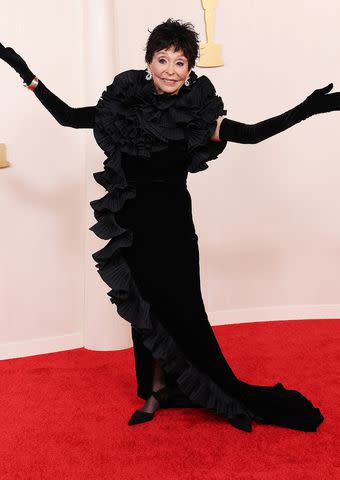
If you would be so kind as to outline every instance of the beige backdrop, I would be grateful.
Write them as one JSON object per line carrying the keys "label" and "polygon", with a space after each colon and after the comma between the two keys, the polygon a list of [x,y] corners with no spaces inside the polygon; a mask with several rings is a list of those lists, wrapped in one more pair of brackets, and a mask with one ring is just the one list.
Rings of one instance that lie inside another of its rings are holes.
{"label": "beige backdrop", "polygon": [[[338,279],[340,232],[339,206],[340,146],[338,137],[340,113],[334,112],[313,117],[257,145],[229,144],[219,159],[211,162],[208,170],[189,176],[188,184],[193,200],[194,218],[199,238],[203,297],[211,324],[302,318],[338,318],[340,314]],[[23,88],[21,78],[6,64],[0,63],[1,89],[0,142],[6,143],[10,168],[0,170],[1,249],[0,254],[0,358],[9,358],[81,347],[115,350],[131,346],[130,325],[119,317],[106,294],[108,290],[95,269],[91,254],[105,244],[87,229],[95,223],[89,201],[103,196],[106,191],[93,180],[92,173],[101,169],[105,155],[96,144],[91,131],[61,127],[32,94]],[[337,0],[235,1],[219,0],[216,15],[215,41],[223,45],[224,67],[208,69],[196,68],[196,74],[209,76],[224,101],[230,118],[247,123],[254,123],[281,113],[299,103],[314,90],[333,82],[335,91],[340,91],[339,36],[340,4]],[[71,106],[94,105],[115,74],[129,68],[144,68],[144,49],[149,29],[170,17],[193,22],[204,40],[204,18],[200,0],[166,2],[121,0],[36,0],[32,4],[19,0],[0,0],[0,41],[6,46],[12,46],[23,56],[33,71],[57,95]]]}

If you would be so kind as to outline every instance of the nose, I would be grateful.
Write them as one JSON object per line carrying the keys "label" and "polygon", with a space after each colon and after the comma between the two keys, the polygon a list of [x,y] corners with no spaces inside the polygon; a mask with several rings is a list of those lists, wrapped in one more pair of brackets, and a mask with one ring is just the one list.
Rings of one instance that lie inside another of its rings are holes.
{"label": "nose", "polygon": [[174,66],[170,64],[169,63],[167,70],[168,74],[171,75],[174,73]]}

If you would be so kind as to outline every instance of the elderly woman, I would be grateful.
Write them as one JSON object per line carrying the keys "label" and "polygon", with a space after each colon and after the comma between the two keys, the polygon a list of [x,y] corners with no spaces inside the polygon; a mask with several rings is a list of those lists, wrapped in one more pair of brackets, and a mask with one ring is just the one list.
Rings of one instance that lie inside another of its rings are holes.
{"label": "elderly woman", "polygon": [[207,76],[197,76],[193,70],[198,53],[198,35],[191,24],[169,19],[154,28],[147,41],[145,59],[147,68],[143,70],[128,70],[116,75],[95,106],[72,108],[57,97],[31,72],[23,59],[11,48],[0,45],[0,57],[19,73],[26,85],[61,125],[76,128],[91,128],[98,144],[106,154],[103,171],[94,173],[94,178],[107,192],[101,199],[91,201],[97,223],[90,228],[99,237],[108,241],[105,247],[93,254],[99,274],[111,289],[108,293],[120,316],[131,324],[137,383],[137,394],[146,403],[132,414],[129,425],[152,420],[158,407],[202,407],[223,417],[237,428],[250,432],[252,421],[314,432],[323,420],[320,410],[299,392],[287,389],[280,383],[270,386],[251,385],[237,378],[224,357],[208,320],[201,294],[200,283],[198,239],[193,222],[191,199],[186,183],[188,172],[194,173],[208,168],[207,161],[217,158],[229,141],[248,144],[259,142],[288,128],[314,114],[340,109],[340,93],[326,94],[333,88],[332,84],[315,91],[300,104],[281,115],[250,125],[228,119],[221,100]]}

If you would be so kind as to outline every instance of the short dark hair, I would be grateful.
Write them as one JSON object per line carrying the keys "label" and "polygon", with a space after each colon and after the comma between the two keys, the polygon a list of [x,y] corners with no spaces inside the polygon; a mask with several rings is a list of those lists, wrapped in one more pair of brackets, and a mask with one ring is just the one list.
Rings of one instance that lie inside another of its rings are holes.
{"label": "short dark hair", "polygon": [[188,68],[191,69],[195,64],[196,59],[198,55],[199,43],[198,39],[199,35],[195,30],[193,25],[189,22],[184,23],[180,20],[174,20],[170,17],[166,21],[156,26],[150,33],[146,46],[145,62],[151,63],[154,53],[160,50],[173,46],[176,51],[182,50],[188,61]]}

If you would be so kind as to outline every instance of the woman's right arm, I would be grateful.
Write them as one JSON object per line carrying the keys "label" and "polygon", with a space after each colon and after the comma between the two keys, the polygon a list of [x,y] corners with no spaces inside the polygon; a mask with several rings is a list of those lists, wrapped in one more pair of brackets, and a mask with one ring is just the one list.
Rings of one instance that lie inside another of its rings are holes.
{"label": "woman's right arm", "polygon": [[62,126],[66,126],[74,128],[93,128],[94,126],[95,114],[96,106],[91,106],[75,108],[69,106],[60,99],[53,93],[38,79],[38,84],[33,91],[36,96],[45,107]]}
{"label": "woman's right arm", "polygon": [[[95,111],[97,107],[91,106],[76,108],[71,107],[60,99],[45,86],[39,79],[38,83],[33,90],[35,95],[45,107],[62,126],[67,126],[75,128],[94,128]],[[27,86],[30,85],[35,76],[20,55],[19,55],[10,47],[4,47],[0,42],[0,57],[13,68],[17,71]]]}

